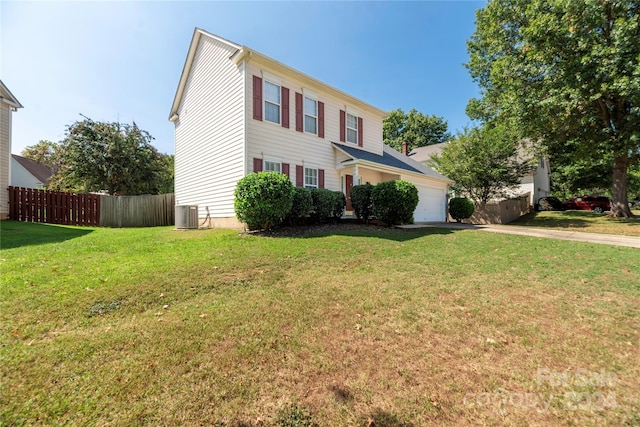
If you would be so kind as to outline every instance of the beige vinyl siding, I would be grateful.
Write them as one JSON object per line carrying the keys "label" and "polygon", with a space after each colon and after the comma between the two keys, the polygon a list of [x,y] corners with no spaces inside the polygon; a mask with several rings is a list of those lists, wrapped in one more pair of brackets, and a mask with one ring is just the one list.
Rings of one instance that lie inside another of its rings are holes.
{"label": "beige vinyl siding", "polygon": [[[326,95],[320,87],[305,87],[317,95],[319,101],[324,103],[325,137],[321,138],[313,134],[296,131],[296,117],[295,92],[302,93],[304,87],[294,76],[282,75],[255,62],[248,61],[245,79],[247,89],[245,117],[247,121],[247,152],[246,165],[248,173],[253,171],[253,158],[275,158],[290,165],[291,182],[296,183],[296,164],[325,170],[325,189],[340,190],[340,176],[336,166],[336,150],[331,146],[331,142],[340,142],[339,123],[339,112],[349,105],[347,100]],[[284,128],[278,124],[253,119],[253,74],[261,78],[264,71],[281,79],[281,85],[290,90],[289,128]],[[359,115],[363,118],[364,136],[364,149],[382,155],[382,117],[365,111],[358,110]]]}
{"label": "beige vinyl siding", "polygon": [[176,204],[184,205],[195,204],[199,205],[199,217],[205,217],[207,205],[212,217],[234,217],[233,194],[237,182],[244,174],[244,92],[242,69],[228,59],[237,49],[221,41],[202,35],[184,91],[182,102],[178,109],[178,119],[175,129],[175,182]]}
{"label": "beige vinyl siding", "polygon": [[9,208],[8,203],[8,192],[7,188],[10,184],[11,135],[11,107],[7,104],[0,102],[0,219],[4,219],[8,217]]}

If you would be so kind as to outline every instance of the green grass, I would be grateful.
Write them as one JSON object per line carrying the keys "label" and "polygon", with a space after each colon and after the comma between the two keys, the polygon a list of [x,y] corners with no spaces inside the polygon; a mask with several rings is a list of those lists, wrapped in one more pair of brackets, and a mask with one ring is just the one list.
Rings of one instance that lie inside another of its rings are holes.
{"label": "green grass", "polygon": [[[1,225],[0,286],[0,425],[240,425],[401,426],[502,424],[511,425],[635,425],[640,415],[640,275],[637,249],[479,232],[430,229],[413,232],[394,230],[352,230],[294,238],[243,235],[227,230],[176,231],[170,228],[108,229],[29,224],[4,221]],[[580,372],[597,373],[615,373],[617,381],[610,385],[580,383]],[[525,406],[524,396],[553,396],[548,411]],[[558,376],[568,374],[573,381],[565,387],[537,379],[538,370]],[[571,410],[576,396],[584,407]],[[601,402],[617,405],[597,410]]]}
{"label": "green grass", "polygon": [[640,236],[640,211],[634,209],[635,217],[626,219],[610,218],[605,214],[600,214],[589,211],[546,211],[530,213],[508,224],[511,225],[534,227],[541,227],[561,230],[635,236]]}

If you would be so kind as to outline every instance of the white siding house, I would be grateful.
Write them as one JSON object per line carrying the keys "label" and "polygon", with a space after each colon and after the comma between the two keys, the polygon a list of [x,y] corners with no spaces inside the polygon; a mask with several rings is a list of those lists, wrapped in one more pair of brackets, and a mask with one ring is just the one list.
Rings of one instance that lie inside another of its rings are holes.
{"label": "white siding house", "polygon": [[[536,205],[541,197],[545,197],[550,195],[550,166],[548,158],[544,158],[539,160],[537,165],[531,171],[521,178],[519,186],[508,193],[515,197],[528,194],[529,204],[532,206]],[[415,160],[426,165],[433,155],[441,153],[442,149],[448,144],[448,142],[416,148],[408,154]]]}
{"label": "white siding house", "polygon": [[45,189],[49,186],[49,181],[53,173],[52,170],[43,164],[27,158],[13,154],[11,156],[11,186],[16,187],[39,189]]}
{"label": "white siding house", "polygon": [[20,103],[4,84],[1,80],[0,83],[0,220],[8,218],[9,208],[9,199],[8,186],[12,183],[10,182],[11,172],[11,151],[12,113],[18,109],[23,107]]}
{"label": "white siding house", "polygon": [[234,216],[233,193],[238,180],[249,173],[265,170],[275,170],[287,175],[296,186],[319,187],[344,192],[348,199],[350,188],[354,185],[367,182],[372,184],[393,179],[403,179],[413,182],[419,189],[421,200],[414,216],[416,221],[446,221],[446,190],[450,180],[425,166],[383,145],[382,122],[387,113],[379,109],[245,46],[237,44],[196,28],[189,49],[169,117],[175,125],[175,183],[176,205],[199,205],[199,218],[204,218],[208,207],[212,226],[243,227]]}

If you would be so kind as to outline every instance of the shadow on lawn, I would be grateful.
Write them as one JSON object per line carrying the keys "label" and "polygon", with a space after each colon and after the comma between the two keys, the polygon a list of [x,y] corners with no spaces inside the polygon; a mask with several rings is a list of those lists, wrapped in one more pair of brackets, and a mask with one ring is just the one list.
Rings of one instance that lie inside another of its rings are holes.
{"label": "shadow on lawn", "polygon": [[267,231],[263,231],[255,234],[263,237],[276,238],[320,238],[334,235],[356,237],[367,237],[391,240],[399,242],[403,242],[429,235],[443,235],[455,233],[457,230],[429,227],[414,229],[401,229],[389,228],[373,224],[357,224],[345,222],[334,224],[307,225],[278,227]]}
{"label": "shadow on lawn", "polygon": [[83,236],[92,232],[92,229],[88,229],[76,227],[70,227],[48,224],[31,223],[6,220],[0,222],[0,249],[9,249],[26,246],[61,242]]}

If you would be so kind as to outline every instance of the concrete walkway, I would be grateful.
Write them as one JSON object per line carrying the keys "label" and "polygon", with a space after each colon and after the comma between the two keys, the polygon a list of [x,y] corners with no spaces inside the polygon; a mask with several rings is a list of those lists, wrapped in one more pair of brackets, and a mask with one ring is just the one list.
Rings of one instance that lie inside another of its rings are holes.
{"label": "concrete walkway", "polygon": [[435,222],[433,223],[417,223],[415,224],[396,226],[402,229],[437,228],[441,228],[463,230],[476,230],[499,233],[521,235],[535,237],[585,242],[629,247],[640,248],[640,237],[634,236],[627,236],[603,234],[569,231],[564,231],[539,227],[527,227],[503,225],[476,225],[460,223],[443,223]]}

